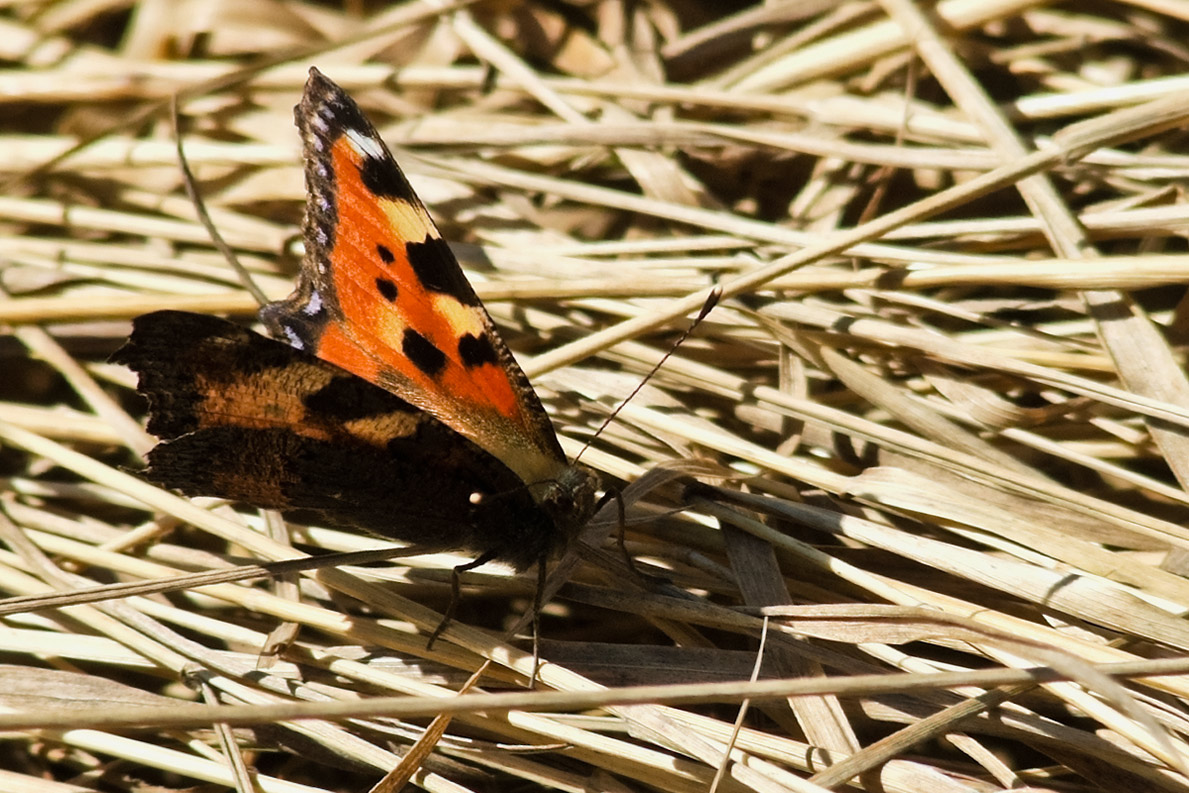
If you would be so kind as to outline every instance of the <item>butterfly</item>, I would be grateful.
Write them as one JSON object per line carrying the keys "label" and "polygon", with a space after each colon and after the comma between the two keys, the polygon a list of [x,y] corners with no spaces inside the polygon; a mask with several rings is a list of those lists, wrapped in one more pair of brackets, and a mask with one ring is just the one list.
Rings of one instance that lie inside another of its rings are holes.
{"label": "butterfly", "polygon": [[188,495],[217,496],[283,512],[296,520],[366,531],[379,536],[477,556],[461,570],[499,559],[521,570],[563,548],[593,513],[599,481],[590,470],[568,463],[546,412],[425,208],[376,131],[352,98],[313,67],[295,115],[303,142],[307,199],[303,230],[306,252],[293,294],[261,308],[260,317],[273,339],[221,318],[179,311],[159,311],[135,318],[131,336],[112,358],[134,370],[149,404],[148,430],[161,440],[148,455],[147,479]]}

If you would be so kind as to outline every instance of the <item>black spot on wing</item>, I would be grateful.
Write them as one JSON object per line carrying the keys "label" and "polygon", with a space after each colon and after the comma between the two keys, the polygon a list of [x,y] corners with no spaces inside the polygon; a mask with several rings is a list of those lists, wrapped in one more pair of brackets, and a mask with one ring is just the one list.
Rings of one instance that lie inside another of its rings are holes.
{"label": "black spot on wing", "polygon": [[427,290],[450,295],[464,305],[470,306],[478,305],[479,301],[466,279],[448,245],[444,240],[427,235],[423,242],[406,242],[406,255],[419,281]]}
{"label": "black spot on wing", "polygon": [[377,244],[376,248],[379,256],[385,265],[391,265],[395,260],[394,254],[392,252],[389,248],[382,244]]}
{"label": "black spot on wing", "polygon": [[391,280],[385,278],[377,277],[375,281],[376,288],[385,299],[390,302],[395,302],[398,295],[398,289],[396,283]]}
{"label": "black spot on wing", "polygon": [[352,375],[343,375],[332,378],[326,385],[302,398],[303,404],[313,419],[325,419],[339,423],[389,414],[399,411],[416,412],[415,408],[394,395]]}
{"label": "black spot on wing", "polygon": [[474,368],[486,364],[494,364],[498,362],[498,357],[494,345],[487,335],[466,334],[460,338],[458,345],[459,356],[464,366],[468,368]]}
{"label": "black spot on wing", "polygon": [[402,340],[402,351],[414,365],[428,376],[433,377],[437,375],[445,365],[446,357],[444,353],[417,331],[410,329],[405,329]]}
{"label": "black spot on wing", "polygon": [[[401,200],[407,200],[415,197],[412,188],[385,147],[385,156],[380,158],[368,156],[364,156],[359,167],[360,177],[366,188],[377,197]],[[372,138],[383,148],[383,142],[373,135]]]}

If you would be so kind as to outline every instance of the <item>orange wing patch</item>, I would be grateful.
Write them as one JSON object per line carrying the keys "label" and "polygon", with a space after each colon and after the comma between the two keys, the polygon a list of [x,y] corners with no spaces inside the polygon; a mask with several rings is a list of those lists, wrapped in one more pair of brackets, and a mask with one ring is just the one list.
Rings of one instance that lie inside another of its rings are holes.
{"label": "orange wing patch", "polygon": [[[459,267],[423,207],[397,195],[378,196],[372,191],[382,185],[347,178],[373,167],[368,154],[357,147],[355,136],[342,136],[333,147],[334,170],[339,180],[339,224],[329,260],[341,309],[364,354],[386,365],[376,372],[376,382],[405,379],[427,394],[436,394],[435,405],[445,400],[464,404],[468,412],[494,410],[525,432],[532,430],[507,371],[502,367],[488,319],[466,280],[441,273]],[[319,355],[335,361],[319,346]]]}

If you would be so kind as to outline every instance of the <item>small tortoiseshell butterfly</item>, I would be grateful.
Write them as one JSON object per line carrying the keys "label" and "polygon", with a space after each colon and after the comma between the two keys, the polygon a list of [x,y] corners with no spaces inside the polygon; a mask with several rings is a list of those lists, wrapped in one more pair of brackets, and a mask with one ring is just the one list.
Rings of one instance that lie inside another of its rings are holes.
{"label": "small tortoiseshell butterfly", "polygon": [[112,359],[135,369],[150,406],[149,431],[162,440],[148,455],[148,479],[189,495],[217,496],[283,511],[291,516],[447,550],[465,550],[479,557],[467,567],[502,559],[521,569],[564,546],[592,514],[598,482],[593,473],[568,463],[542,405],[425,209],[375,130],[349,95],[313,68],[295,117],[303,138],[308,197],[304,227],[306,254],[294,293],[261,309],[260,316],[278,342],[216,317],[164,310],[136,318],[130,338]]}

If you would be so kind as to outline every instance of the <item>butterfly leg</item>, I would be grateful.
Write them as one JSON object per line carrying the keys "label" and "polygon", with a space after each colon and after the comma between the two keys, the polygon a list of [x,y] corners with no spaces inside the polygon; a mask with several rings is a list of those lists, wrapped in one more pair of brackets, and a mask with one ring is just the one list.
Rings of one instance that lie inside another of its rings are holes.
{"label": "butterfly leg", "polygon": [[641,578],[649,578],[638,569],[635,561],[626,547],[626,507],[621,493],[617,488],[609,487],[596,506],[596,512],[613,498],[617,507],[617,525],[616,542],[618,548],[630,570]]}
{"label": "butterfly leg", "polygon": [[616,503],[617,509],[617,521],[616,544],[623,558],[631,572],[642,579],[647,580],[655,578],[640,571],[634,559],[626,547],[626,506],[622,494],[619,489],[612,486],[607,488],[604,494],[597,503],[594,510],[596,514],[613,499]]}
{"label": "butterfly leg", "polygon": [[613,498],[616,502],[618,522],[617,537],[617,545],[624,560],[629,570],[646,585],[653,586],[670,583],[666,578],[647,573],[642,570],[626,547],[625,537],[626,533],[626,507],[622,495],[618,489],[609,488],[596,506],[596,512]]}
{"label": "butterfly leg", "polygon": [[440,635],[452,621],[459,600],[461,596],[461,574],[481,566],[492,560],[497,556],[493,551],[481,555],[473,561],[454,567],[452,572],[451,597],[442,619],[431,634],[427,644],[427,650],[431,649]]}

